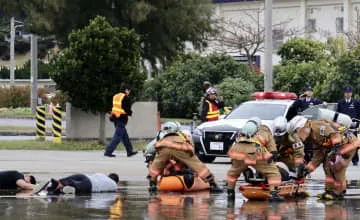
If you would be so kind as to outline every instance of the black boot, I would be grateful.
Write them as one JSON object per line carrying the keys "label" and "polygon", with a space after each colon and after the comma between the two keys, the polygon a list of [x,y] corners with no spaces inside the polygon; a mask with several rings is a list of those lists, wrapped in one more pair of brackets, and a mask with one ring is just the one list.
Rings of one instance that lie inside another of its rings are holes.
{"label": "black boot", "polygon": [[274,190],[270,192],[270,194],[269,201],[272,202],[282,202],[286,200],[282,197],[278,195],[278,191],[276,190]]}
{"label": "black boot", "polygon": [[156,192],[157,190],[157,183],[154,181],[150,180],[149,185],[149,190],[148,188],[149,192]]}
{"label": "black boot", "polygon": [[235,199],[235,190],[233,189],[228,189],[227,192],[228,201],[234,201]]}
{"label": "black boot", "polygon": [[210,179],[209,181],[210,187],[210,192],[217,193],[222,193],[223,191],[223,189],[219,187],[217,183],[216,183],[214,179]]}

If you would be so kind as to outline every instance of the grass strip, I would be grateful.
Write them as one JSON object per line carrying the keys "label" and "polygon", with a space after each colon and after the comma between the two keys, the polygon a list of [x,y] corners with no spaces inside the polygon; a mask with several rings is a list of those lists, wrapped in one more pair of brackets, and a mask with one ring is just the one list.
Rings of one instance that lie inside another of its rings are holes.
{"label": "grass strip", "polygon": [[[71,141],[63,140],[61,144],[56,144],[51,141],[24,140],[5,140],[0,142],[0,149],[3,150],[61,150],[76,151],[99,150],[104,150],[106,146],[100,144],[96,141]],[[148,142],[141,140],[132,141],[134,150],[141,151],[145,149]],[[125,150],[124,146],[120,143],[117,149],[121,150],[121,149]]]}
{"label": "grass strip", "polygon": [[36,129],[35,127],[27,126],[15,126],[7,125],[5,126],[1,125],[0,127],[0,131],[35,131]]}

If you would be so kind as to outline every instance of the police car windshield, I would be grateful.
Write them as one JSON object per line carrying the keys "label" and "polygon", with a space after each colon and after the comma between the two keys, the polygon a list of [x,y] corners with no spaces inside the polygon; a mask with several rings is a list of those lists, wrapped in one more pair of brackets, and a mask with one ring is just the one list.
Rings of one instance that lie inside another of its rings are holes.
{"label": "police car windshield", "polygon": [[246,103],[242,104],[228,115],[225,119],[248,119],[255,116],[260,117],[260,119],[265,120],[272,120],[278,116],[284,115],[287,107],[286,105],[278,104],[256,103]]}

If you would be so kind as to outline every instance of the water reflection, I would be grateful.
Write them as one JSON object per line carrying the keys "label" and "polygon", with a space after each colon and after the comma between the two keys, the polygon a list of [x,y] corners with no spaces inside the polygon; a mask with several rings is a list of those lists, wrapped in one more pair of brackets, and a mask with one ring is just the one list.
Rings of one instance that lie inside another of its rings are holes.
{"label": "water reflection", "polygon": [[[289,200],[284,203],[272,203],[260,201],[247,201],[238,192],[235,204],[228,204],[226,193],[214,195],[206,191],[186,194],[176,193],[160,193],[153,195],[149,195],[145,183],[135,182],[130,182],[117,193],[100,193],[87,196],[75,196],[71,195],[53,196],[31,196],[29,192],[0,192],[0,219],[157,219],[268,219],[338,219],[342,220],[349,219],[360,219],[360,198],[355,196],[349,197],[342,201],[319,202],[315,196],[319,190],[317,185],[313,184],[315,190],[310,189],[311,198],[299,200]],[[354,196],[356,192],[352,192]]]}

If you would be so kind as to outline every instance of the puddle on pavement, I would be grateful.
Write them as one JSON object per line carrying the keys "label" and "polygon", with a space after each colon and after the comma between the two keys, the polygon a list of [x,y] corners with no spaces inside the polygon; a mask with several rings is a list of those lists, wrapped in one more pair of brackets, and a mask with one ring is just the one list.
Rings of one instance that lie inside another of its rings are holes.
{"label": "puddle on pavement", "polygon": [[123,182],[123,186],[118,193],[99,193],[88,196],[75,196],[71,195],[53,196],[32,196],[6,192],[0,192],[0,219],[157,219],[270,219],[360,219],[360,196],[356,196],[360,191],[358,182],[353,182],[350,186],[350,195],[344,201],[324,202],[317,201],[316,194],[323,191],[323,182],[310,181],[308,185],[308,192],[312,195],[308,199],[296,200],[289,200],[283,203],[272,203],[260,201],[247,201],[238,192],[236,196],[236,203],[232,206],[228,206],[226,193],[220,194],[211,194],[205,191],[201,192],[184,194],[178,193],[157,193],[157,195],[149,195],[146,182]]}

